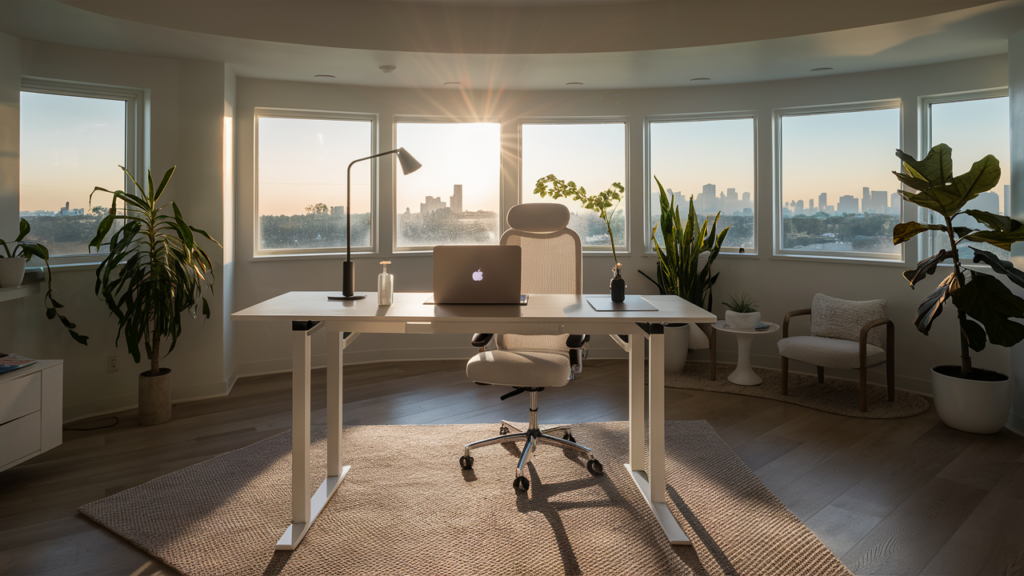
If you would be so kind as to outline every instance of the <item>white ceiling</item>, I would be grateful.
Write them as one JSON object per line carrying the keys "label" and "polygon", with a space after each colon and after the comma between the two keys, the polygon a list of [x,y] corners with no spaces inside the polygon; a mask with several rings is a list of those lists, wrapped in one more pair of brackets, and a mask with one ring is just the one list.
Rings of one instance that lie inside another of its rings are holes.
{"label": "white ceiling", "polygon": [[[534,54],[472,54],[334,47],[220,35],[143,23],[96,13],[53,0],[5,0],[0,3],[0,31],[24,38],[70,45],[164,57],[222,61],[230,64],[240,76],[313,82],[314,74],[334,74],[332,82],[357,85],[434,88],[450,81],[461,81],[463,89],[604,89],[695,85],[689,79],[709,76],[713,84],[771,80],[811,76],[813,68],[832,67],[835,74],[917,65],[1006,53],[1008,36],[1024,28],[1024,0],[998,2],[914,19],[790,37],[646,50]],[[236,6],[239,20],[246,21],[244,7],[251,2],[210,2]],[[381,65],[397,65],[397,71],[386,75],[377,69]],[[836,6],[839,0],[816,0],[819,4]],[[648,3],[634,0],[625,4],[641,7]],[[572,81],[583,82],[585,86],[565,86]],[[479,3],[504,2],[500,0],[474,0]],[[919,5],[933,1],[910,0]],[[430,4],[440,0],[419,0]]]}

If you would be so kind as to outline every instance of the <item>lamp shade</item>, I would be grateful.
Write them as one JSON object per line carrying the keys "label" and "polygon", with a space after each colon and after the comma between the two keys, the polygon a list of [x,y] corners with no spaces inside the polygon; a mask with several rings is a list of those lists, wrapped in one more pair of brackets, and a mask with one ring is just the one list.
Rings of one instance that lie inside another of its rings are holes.
{"label": "lamp shade", "polygon": [[400,148],[397,155],[404,175],[407,175],[419,169],[422,165],[410,154],[403,148]]}

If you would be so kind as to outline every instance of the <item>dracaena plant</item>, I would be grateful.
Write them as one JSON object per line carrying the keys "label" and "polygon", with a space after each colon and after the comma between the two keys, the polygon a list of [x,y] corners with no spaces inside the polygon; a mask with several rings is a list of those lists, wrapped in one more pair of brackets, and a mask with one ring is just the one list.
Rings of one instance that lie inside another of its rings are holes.
{"label": "dracaena plant", "polygon": [[[998,160],[991,154],[974,163],[968,172],[954,177],[952,172],[951,147],[939,143],[921,161],[899,150],[895,153],[903,161],[904,173],[893,172],[904,185],[918,192],[899,190],[905,200],[934,212],[940,217],[941,222],[924,224],[913,222],[899,224],[893,228],[894,245],[903,243],[923,232],[934,231],[947,235],[951,249],[943,249],[919,262],[916,267],[903,273],[912,288],[939,269],[939,265],[945,262],[952,264],[950,272],[919,306],[915,320],[916,328],[927,335],[933,322],[950,302],[957,310],[961,351],[961,376],[968,377],[972,371],[970,350],[981,351],[988,341],[996,345],[1010,347],[1024,339],[1024,325],[1012,319],[1024,317],[1024,299],[1014,295],[1008,287],[992,274],[966,268],[962,259],[961,245],[967,242],[988,244],[1008,251],[1013,243],[1024,240],[1024,224],[1008,217],[966,207],[971,200],[991,189],[999,182],[1001,173]],[[1024,274],[992,252],[971,245],[973,262],[988,265],[992,273],[1003,275],[1011,282],[1024,288]],[[978,229],[954,224],[954,219],[962,214],[969,216],[985,227]]]}
{"label": "dracaena plant", "polygon": [[74,340],[80,344],[87,345],[88,337],[75,332],[77,326],[58,311],[65,307],[53,298],[52,275],[49,265],[49,251],[43,244],[23,241],[31,231],[30,225],[26,219],[22,218],[20,222],[19,234],[11,244],[0,238],[0,244],[5,254],[0,254],[0,258],[25,258],[26,264],[34,258],[41,260],[46,268],[47,291],[44,297],[44,305],[48,319],[58,318]]}
{"label": "dracaena plant", "polygon": [[[659,188],[661,212],[660,221],[654,226],[651,237],[659,259],[659,265],[655,279],[640,271],[643,275],[657,285],[661,294],[675,295],[710,311],[713,299],[712,288],[719,274],[711,275],[711,265],[717,257],[728,232],[729,226],[717,233],[718,213],[710,224],[708,218],[698,222],[692,199],[689,203],[689,211],[684,227],[674,199],[668,195],[659,180],[654,177]],[[660,226],[664,247],[657,240],[656,233]],[[700,256],[704,252],[708,253],[707,261],[701,267]]]}
{"label": "dracaena plant", "polygon": [[175,202],[161,203],[161,197],[175,169],[169,169],[158,186],[154,187],[152,173],[148,174],[148,188],[143,188],[126,168],[121,167],[135,186],[139,194],[129,194],[121,190],[111,191],[97,186],[92,193],[101,192],[112,194],[112,205],[108,214],[100,223],[90,246],[99,250],[110,233],[109,252],[96,270],[95,290],[118,320],[117,344],[123,332],[128,349],[137,363],[141,361],[140,341],[150,362],[149,376],[158,376],[161,347],[166,340],[170,340],[169,354],[173,349],[182,330],[182,314],[187,312],[194,318],[200,311],[208,319],[210,315],[209,305],[202,294],[204,285],[213,290],[213,262],[197,240],[201,236],[220,246],[209,234],[186,223]]}
{"label": "dracaena plant", "polygon": [[565,182],[551,174],[537,180],[535,186],[534,193],[542,197],[550,197],[554,199],[568,198],[580,202],[583,207],[596,213],[606,224],[615,263],[619,263],[615,247],[615,241],[612,229],[611,219],[623,196],[624,188],[620,182],[613,183],[610,188],[595,195],[588,195],[584,187],[578,187],[573,181]]}

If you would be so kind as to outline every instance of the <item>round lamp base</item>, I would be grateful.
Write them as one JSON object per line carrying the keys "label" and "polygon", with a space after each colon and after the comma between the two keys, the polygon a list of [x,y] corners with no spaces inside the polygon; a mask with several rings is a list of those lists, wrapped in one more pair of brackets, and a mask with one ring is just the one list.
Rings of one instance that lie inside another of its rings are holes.
{"label": "round lamp base", "polygon": [[338,295],[334,296],[328,296],[328,301],[345,300],[357,300],[366,298],[366,294],[354,294],[351,296]]}

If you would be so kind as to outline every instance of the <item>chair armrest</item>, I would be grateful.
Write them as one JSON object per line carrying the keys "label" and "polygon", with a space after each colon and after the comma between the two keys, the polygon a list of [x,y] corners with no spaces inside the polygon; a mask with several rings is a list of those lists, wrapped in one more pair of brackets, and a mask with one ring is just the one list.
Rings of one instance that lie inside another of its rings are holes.
{"label": "chair armrest", "polygon": [[807,315],[811,315],[811,309],[802,309],[800,310],[792,311],[785,316],[782,329],[783,334],[782,335],[783,339],[788,337],[789,325],[790,319],[797,316]]}
{"label": "chair armrest", "polygon": [[886,325],[886,339],[887,359],[891,360],[893,354],[894,334],[894,324],[891,319],[886,318],[882,318],[871,322],[861,328],[859,339],[859,351],[861,366],[864,366],[866,362],[866,354],[867,336],[871,329],[882,325]]}
{"label": "chair armrest", "polygon": [[492,339],[494,335],[492,334],[475,333],[472,338],[471,342],[474,347],[481,348],[485,347]]}
{"label": "chair armrest", "polygon": [[590,335],[569,335],[566,342],[566,347],[571,349],[582,348],[586,342],[590,340]]}

